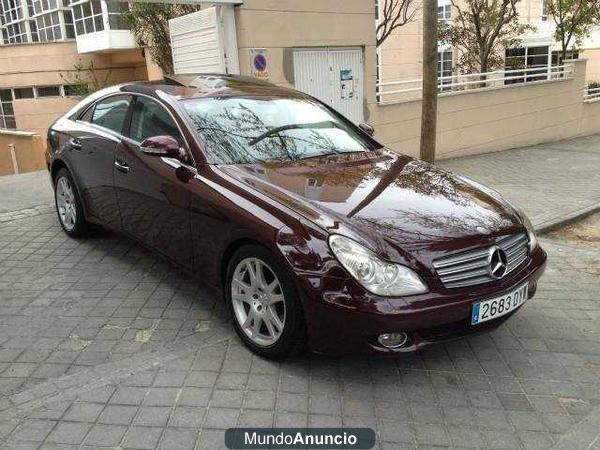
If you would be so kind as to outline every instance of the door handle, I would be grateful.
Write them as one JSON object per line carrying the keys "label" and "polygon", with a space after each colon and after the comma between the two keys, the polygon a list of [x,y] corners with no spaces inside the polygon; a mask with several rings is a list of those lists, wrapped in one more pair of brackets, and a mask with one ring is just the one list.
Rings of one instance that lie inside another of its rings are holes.
{"label": "door handle", "polygon": [[75,150],[81,150],[82,148],[82,144],[80,140],[76,138],[72,138],[69,143],[70,143],[71,148],[72,148]]}
{"label": "door handle", "polygon": [[130,166],[126,163],[122,161],[116,160],[115,160],[114,164],[117,170],[118,170],[124,173],[128,173],[130,170]]}

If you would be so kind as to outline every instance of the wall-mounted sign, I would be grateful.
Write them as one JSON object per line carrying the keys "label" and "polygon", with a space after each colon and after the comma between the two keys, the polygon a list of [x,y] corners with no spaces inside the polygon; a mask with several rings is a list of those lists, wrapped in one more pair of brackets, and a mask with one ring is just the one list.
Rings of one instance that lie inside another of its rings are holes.
{"label": "wall-mounted sign", "polygon": [[353,73],[351,69],[344,69],[340,71],[340,95],[341,99],[350,99],[354,98],[355,94],[354,81]]}
{"label": "wall-mounted sign", "polygon": [[259,79],[264,80],[269,80],[268,54],[268,49],[255,49],[250,49],[251,71],[252,76]]}

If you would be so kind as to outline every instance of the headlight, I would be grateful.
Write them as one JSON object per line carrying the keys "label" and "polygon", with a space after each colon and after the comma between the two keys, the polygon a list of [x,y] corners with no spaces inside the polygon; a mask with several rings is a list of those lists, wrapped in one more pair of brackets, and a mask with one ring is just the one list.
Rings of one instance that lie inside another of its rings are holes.
{"label": "headlight", "polygon": [[517,207],[514,207],[527,231],[528,238],[529,242],[529,251],[531,254],[536,247],[537,247],[538,243],[534,228],[530,220],[523,211],[523,210]]}
{"label": "headlight", "polygon": [[384,296],[398,296],[413,295],[428,292],[427,287],[416,273],[407,267],[397,264],[384,261],[372,252],[354,241],[341,235],[330,235],[329,244],[333,253],[342,265],[365,289],[374,294]]}

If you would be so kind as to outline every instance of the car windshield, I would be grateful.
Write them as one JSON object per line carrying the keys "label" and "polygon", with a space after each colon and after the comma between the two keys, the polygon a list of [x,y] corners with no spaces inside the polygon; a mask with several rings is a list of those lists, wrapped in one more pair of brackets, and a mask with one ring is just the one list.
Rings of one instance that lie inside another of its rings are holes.
{"label": "car windshield", "polygon": [[258,97],[224,97],[186,100],[182,102],[197,131],[206,142],[209,162],[226,164],[249,163],[259,161],[275,161],[296,160],[341,153],[358,152],[372,150],[381,146],[366,137],[355,127],[342,119],[317,102],[306,98]]}

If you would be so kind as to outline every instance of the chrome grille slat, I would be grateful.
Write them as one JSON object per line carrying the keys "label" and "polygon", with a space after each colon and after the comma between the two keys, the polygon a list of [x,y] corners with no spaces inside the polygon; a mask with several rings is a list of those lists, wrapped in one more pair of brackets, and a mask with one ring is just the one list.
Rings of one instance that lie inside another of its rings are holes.
{"label": "chrome grille slat", "polygon": [[488,247],[476,249],[470,251],[462,252],[439,258],[433,261],[433,265],[444,286],[448,288],[454,288],[471,286],[490,282],[496,280],[489,273],[487,269],[487,260],[491,247],[497,247],[501,249],[505,252],[507,259],[507,270],[505,275],[516,269],[524,263],[528,257],[528,240],[525,233],[518,234],[504,237],[497,240],[495,244]]}
{"label": "chrome grille slat", "polygon": [[523,247],[517,246],[519,247],[514,247],[509,250],[503,249],[505,252],[508,259],[509,259],[523,250]]}
{"label": "chrome grille slat", "polygon": [[527,238],[523,235],[523,239],[521,239],[513,241],[507,243],[503,242],[499,242],[497,245],[504,250],[507,251],[511,250],[515,248],[520,248],[523,244],[527,242]]}
{"label": "chrome grille slat", "polygon": [[441,268],[460,263],[469,261],[483,257],[487,257],[487,249],[484,250],[476,251],[475,252],[462,255],[454,256],[446,258],[441,258],[433,262],[434,268]]}
{"label": "chrome grille slat", "polygon": [[463,280],[485,275],[489,274],[487,268],[483,268],[475,271],[469,271],[465,273],[451,276],[443,276],[444,282],[451,282]]}
{"label": "chrome grille slat", "polygon": [[491,281],[489,277],[479,277],[479,278],[467,280],[445,284],[446,287],[451,288],[464,287],[476,285],[485,283]]}
{"label": "chrome grille slat", "polygon": [[437,271],[438,275],[442,276],[462,272],[467,270],[476,269],[482,267],[487,267],[487,258],[480,258],[476,260],[476,262],[466,264],[462,264],[454,268],[451,267],[439,269]]}
{"label": "chrome grille slat", "polygon": [[518,234],[520,235],[515,235],[500,239],[497,244],[499,246],[506,248],[510,247],[522,241],[528,240],[525,234]]}
{"label": "chrome grille slat", "polygon": [[508,270],[511,271],[515,268],[521,265],[521,264],[527,260],[527,253],[525,253],[522,255],[517,259],[510,261],[509,260]]}
{"label": "chrome grille slat", "polygon": [[507,256],[509,260],[519,258],[522,254],[526,254],[527,253],[527,249],[524,245],[524,247],[520,248],[516,251],[512,252],[509,256],[508,254]]}

